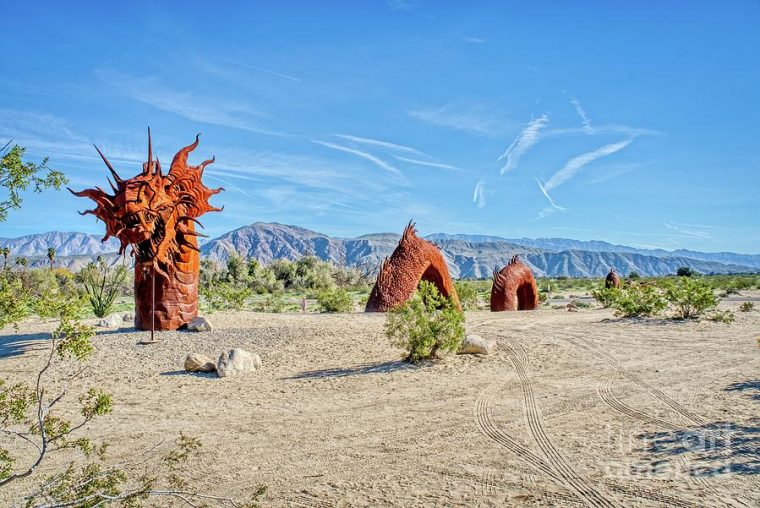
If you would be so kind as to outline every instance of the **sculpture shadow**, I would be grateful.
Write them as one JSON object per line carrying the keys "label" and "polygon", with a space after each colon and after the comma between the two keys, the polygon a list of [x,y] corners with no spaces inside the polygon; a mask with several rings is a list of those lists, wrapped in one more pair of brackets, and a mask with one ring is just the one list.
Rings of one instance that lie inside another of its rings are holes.
{"label": "sculpture shadow", "polygon": [[43,333],[21,334],[11,334],[13,335],[0,336],[0,358],[7,357],[19,356],[31,351],[45,350],[49,348],[48,342],[51,337],[50,333]]}
{"label": "sculpture shadow", "polygon": [[724,421],[718,421],[685,429],[641,434],[637,437],[646,443],[638,451],[650,454],[664,463],[678,457],[687,459],[691,465],[688,473],[692,476],[712,476],[728,474],[749,475],[760,475],[760,419],[754,418],[746,424]]}
{"label": "sculpture shadow", "polygon": [[760,401],[760,380],[751,380],[747,381],[734,383],[725,388],[725,391],[732,391],[749,392],[748,394],[751,398],[755,400]]}
{"label": "sculpture shadow", "polygon": [[418,365],[413,365],[407,362],[400,360],[395,360],[380,363],[366,364],[343,368],[333,368],[305,371],[283,379],[287,380],[310,379],[333,378],[362,375],[381,374],[402,370],[416,370],[422,367]]}
{"label": "sculpture shadow", "polygon": [[209,379],[218,377],[216,372],[192,372],[184,370],[176,370],[174,371],[168,371],[160,373],[161,376],[185,376],[203,378]]}

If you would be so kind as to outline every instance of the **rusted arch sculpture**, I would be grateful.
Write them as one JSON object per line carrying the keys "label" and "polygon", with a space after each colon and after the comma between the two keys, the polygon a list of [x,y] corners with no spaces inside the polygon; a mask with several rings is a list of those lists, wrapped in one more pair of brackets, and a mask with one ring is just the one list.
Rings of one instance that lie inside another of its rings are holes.
{"label": "rusted arch sculpture", "polygon": [[366,307],[366,312],[386,312],[404,303],[412,297],[420,281],[424,280],[433,283],[442,295],[451,299],[456,307],[461,311],[461,306],[445,261],[439,250],[434,244],[416,236],[415,226],[411,221],[404,231],[398,245],[390,257],[385,259],[382,265],[375,284],[369,297]]}
{"label": "rusted arch sculpture", "polygon": [[605,288],[620,288],[621,284],[620,279],[618,275],[614,269],[611,269],[606,277],[605,282]]}
{"label": "rusted arch sculpture", "polygon": [[[131,254],[135,259],[135,328],[149,331],[155,318],[155,330],[175,330],[187,324],[197,314],[200,257],[196,236],[206,236],[195,231],[198,217],[207,212],[223,210],[210,205],[207,199],[223,190],[206,188],[201,180],[205,166],[214,162],[214,158],[205,161],[198,166],[188,166],[187,157],[199,144],[199,135],[191,145],[183,148],[174,156],[168,174],[163,175],[159,159],[153,160],[150,133],[148,129],[148,161],[144,163],[142,173],[124,181],[99,149],[95,147],[115,180],[115,184],[108,180],[114,194],[108,194],[99,187],[76,192],[69,189],[75,196],[91,198],[97,204],[96,208],[79,213],[94,215],[106,224],[106,233],[102,241],[115,236],[121,243],[119,254],[123,254],[127,247],[131,245]],[[155,315],[152,309],[155,301]]]}
{"label": "rusted arch sculpture", "polygon": [[494,270],[490,304],[492,312],[501,311],[532,310],[538,308],[540,302],[536,283],[531,269],[515,255],[507,265],[499,271]]}

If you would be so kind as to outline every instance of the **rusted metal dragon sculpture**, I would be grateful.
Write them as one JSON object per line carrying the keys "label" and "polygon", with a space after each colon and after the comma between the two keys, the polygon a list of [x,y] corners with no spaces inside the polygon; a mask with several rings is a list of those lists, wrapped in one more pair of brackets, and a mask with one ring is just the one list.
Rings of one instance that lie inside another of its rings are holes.
{"label": "rusted metal dragon sculpture", "polygon": [[197,218],[207,212],[223,210],[209,205],[209,197],[221,192],[224,188],[212,189],[203,186],[202,177],[205,167],[215,161],[213,157],[197,166],[188,166],[188,156],[199,144],[199,134],[193,143],[183,148],[174,156],[168,173],[164,176],[159,159],[153,160],[152,147],[149,128],[148,133],[148,160],[144,165],[141,173],[129,179],[122,179],[101,151],[95,147],[116,182],[109,181],[114,194],[109,194],[99,187],[76,192],[69,189],[74,195],[91,199],[97,204],[96,208],[79,213],[94,215],[106,224],[106,232],[103,241],[111,237],[117,237],[121,243],[119,253],[123,255],[129,245],[134,260],[135,272],[134,290],[135,296],[135,328],[143,330],[174,330],[182,327],[197,315],[200,256],[196,237],[205,236],[195,231],[196,224],[202,227]]}
{"label": "rusted metal dragon sculpture", "polygon": [[537,288],[533,273],[528,265],[523,263],[516,254],[505,267],[500,270],[494,270],[493,281],[490,303],[490,307],[492,312],[501,311],[532,310],[538,308],[540,302]]}
{"label": "rusted metal dragon sculpture", "polygon": [[375,285],[372,290],[366,306],[366,312],[386,312],[404,303],[412,297],[417,288],[420,281],[425,280],[434,284],[443,296],[451,299],[455,307],[461,310],[461,306],[444,258],[438,248],[432,243],[416,236],[416,231],[412,221],[405,228],[398,245],[390,257],[385,259],[381,266]]}

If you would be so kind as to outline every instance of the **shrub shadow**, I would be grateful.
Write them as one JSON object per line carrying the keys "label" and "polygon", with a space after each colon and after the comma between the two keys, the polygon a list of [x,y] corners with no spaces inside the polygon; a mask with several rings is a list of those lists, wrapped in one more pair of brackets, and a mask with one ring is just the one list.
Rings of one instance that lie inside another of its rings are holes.
{"label": "shrub shadow", "polygon": [[343,368],[332,368],[307,371],[302,372],[290,377],[282,378],[286,380],[305,379],[335,378],[360,375],[381,374],[402,370],[415,370],[421,368],[420,366],[411,364],[401,360],[394,360],[385,362],[372,364],[363,364],[355,366]]}
{"label": "shrub shadow", "polygon": [[725,391],[749,391],[748,395],[755,400],[760,401],[760,380],[751,380],[747,381],[734,383],[725,388]]}
{"label": "shrub shadow", "polygon": [[688,472],[692,476],[713,476],[725,474],[752,475],[760,474],[760,419],[751,419],[748,424],[724,421],[718,421],[685,429],[641,434],[636,437],[645,442],[645,446],[638,450],[652,455],[663,462],[679,457],[689,459],[691,466]]}
{"label": "shrub shadow", "polygon": [[18,356],[30,351],[44,350],[49,348],[48,342],[51,337],[50,333],[33,333],[31,334],[16,334],[0,336],[0,358]]}

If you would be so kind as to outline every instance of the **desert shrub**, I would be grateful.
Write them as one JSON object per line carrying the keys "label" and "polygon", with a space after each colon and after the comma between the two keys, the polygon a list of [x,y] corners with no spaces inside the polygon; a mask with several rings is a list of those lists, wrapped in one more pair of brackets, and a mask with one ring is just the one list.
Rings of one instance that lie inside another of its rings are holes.
{"label": "desert shrub", "polygon": [[415,295],[407,302],[388,313],[385,324],[385,334],[394,346],[404,349],[407,353],[406,360],[412,363],[437,357],[439,353],[451,352],[459,349],[465,334],[464,323],[464,314],[456,309],[450,299],[442,296],[434,285],[426,281],[422,281]]}
{"label": "desert shrub", "polygon": [[667,306],[667,302],[661,289],[656,286],[649,284],[631,284],[626,287],[621,289],[610,305],[618,316],[626,317],[653,316],[660,314]]}
{"label": "desert shrub", "polygon": [[575,299],[570,302],[570,306],[571,305],[577,308],[590,308],[593,306],[592,305],[588,303],[581,300]]}
{"label": "desert shrub", "polygon": [[284,312],[286,308],[286,304],[284,300],[281,295],[277,294],[270,294],[263,302],[260,306],[260,310],[264,312],[279,313]]}
{"label": "desert shrub", "polygon": [[113,268],[108,267],[104,260],[99,256],[95,262],[91,263],[79,273],[89,300],[92,310],[96,317],[105,317],[111,311],[114,301],[121,291],[128,274],[127,269],[124,265],[119,265]]}
{"label": "desert shrub", "polygon": [[689,267],[683,266],[684,267],[679,267],[677,270],[676,275],[680,277],[690,277],[698,275],[698,272]]}
{"label": "desert shrub", "polygon": [[324,290],[318,293],[317,297],[317,301],[320,306],[322,312],[337,313],[345,313],[353,311],[353,300],[347,290],[340,288],[332,290]]}
{"label": "desert shrub", "polygon": [[463,309],[466,310],[473,310],[478,308],[479,299],[475,285],[468,282],[459,281],[455,283],[456,291]]}
{"label": "desert shrub", "polygon": [[241,310],[245,305],[246,300],[251,296],[252,290],[246,286],[241,287],[230,283],[220,283],[210,288],[202,288],[201,293],[212,310]]}
{"label": "desert shrub", "polygon": [[735,316],[732,312],[728,310],[720,311],[717,310],[711,314],[708,319],[715,322],[723,323],[727,324],[735,322]]}
{"label": "desert shrub", "polygon": [[724,292],[722,292],[720,296],[723,298],[725,298],[731,295],[740,295],[740,292],[738,288],[734,287],[727,287]]}
{"label": "desert shrub", "polygon": [[30,313],[31,295],[28,289],[24,285],[21,279],[8,270],[4,270],[0,275],[0,328],[13,324],[18,329],[18,322],[27,317]]}
{"label": "desert shrub", "polygon": [[631,271],[628,276],[628,278],[632,280],[638,279],[642,278],[641,277],[639,273],[635,271]]}
{"label": "desert shrub", "polygon": [[605,308],[611,307],[614,303],[620,294],[621,290],[617,288],[613,287],[606,288],[603,283],[599,287],[591,291],[591,296],[597,301]]}
{"label": "desert shrub", "polygon": [[692,277],[680,277],[675,281],[670,281],[666,284],[665,297],[668,302],[674,309],[676,318],[683,319],[694,318],[704,314],[705,312],[716,308],[718,304],[718,300],[711,286],[703,281]]}
{"label": "desert shrub", "polygon": [[740,311],[743,312],[749,312],[754,310],[756,305],[752,302],[743,302],[740,306]]}
{"label": "desert shrub", "polygon": [[544,291],[540,291],[538,297],[539,295],[539,302],[542,303],[546,303],[548,299],[548,292]]}

